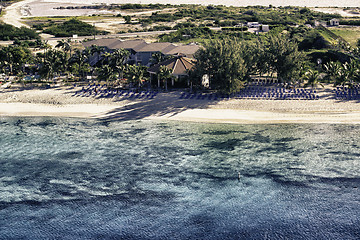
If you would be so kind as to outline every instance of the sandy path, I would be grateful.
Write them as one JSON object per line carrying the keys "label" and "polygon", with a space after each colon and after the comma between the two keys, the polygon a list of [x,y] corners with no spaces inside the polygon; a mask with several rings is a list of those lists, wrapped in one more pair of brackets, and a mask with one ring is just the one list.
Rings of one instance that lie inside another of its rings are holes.
{"label": "sandy path", "polygon": [[311,10],[318,12],[333,14],[338,14],[342,16],[343,17],[359,17],[359,10],[352,9],[348,9],[344,10],[343,8],[311,8]]}
{"label": "sandy path", "polygon": [[29,28],[29,26],[23,23],[22,23],[21,19],[23,16],[21,12],[21,9],[25,7],[27,5],[33,2],[38,1],[36,0],[25,0],[23,1],[17,2],[9,6],[5,9],[5,13],[2,17],[1,20],[7,24],[14,25],[12,26],[19,27],[25,27]]}

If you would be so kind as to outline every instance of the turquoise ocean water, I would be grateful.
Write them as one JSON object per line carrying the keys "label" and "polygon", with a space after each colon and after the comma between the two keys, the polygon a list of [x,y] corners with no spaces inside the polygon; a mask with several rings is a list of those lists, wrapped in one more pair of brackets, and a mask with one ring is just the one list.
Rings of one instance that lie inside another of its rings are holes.
{"label": "turquoise ocean water", "polygon": [[0,118],[0,239],[360,239],[360,129],[358,125],[304,124],[244,125],[141,121],[107,122],[95,120],[59,118]]}

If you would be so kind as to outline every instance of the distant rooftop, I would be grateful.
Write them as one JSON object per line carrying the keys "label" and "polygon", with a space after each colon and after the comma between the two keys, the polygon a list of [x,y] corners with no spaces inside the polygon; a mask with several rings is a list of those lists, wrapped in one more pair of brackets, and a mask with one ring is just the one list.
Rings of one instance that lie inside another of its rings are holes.
{"label": "distant rooftop", "polygon": [[147,43],[143,40],[121,40],[114,38],[106,38],[102,39],[98,39],[89,41],[83,43],[84,47],[90,47],[94,45],[106,47],[109,49],[121,49],[121,48],[130,50],[130,49],[136,52],[160,52],[166,55],[184,55],[190,57],[192,57],[195,52],[199,49],[199,45],[194,44],[184,45],[176,45],[172,43],[166,42],[151,43]]}
{"label": "distant rooftop", "polygon": [[146,46],[147,43],[143,40],[128,40],[124,41],[118,40],[120,41],[116,44],[110,46],[109,49],[122,49],[120,48],[127,49],[133,49],[135,51],[142,48],[142,47]]}
{"label": "distant rooftop", "polygon": [[116,43],[120,41],[119,39],[111,38],[104,38],[102,39],[98,39],[90,41],[84,42],[83,43],[84,46],[87,47],[91,47],[93,45],[101,46],[106,47],[111,46],[111,45]]}

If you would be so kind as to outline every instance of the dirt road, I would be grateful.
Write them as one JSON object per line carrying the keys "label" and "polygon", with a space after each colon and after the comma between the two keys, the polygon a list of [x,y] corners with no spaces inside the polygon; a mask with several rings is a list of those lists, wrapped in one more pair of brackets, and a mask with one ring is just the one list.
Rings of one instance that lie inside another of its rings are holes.
{"label": "dirt road", "polygon": [[7,7],[6,6],[5,13],[1,18],[1,19],[4,23],[12,25],[16,27],[25,27],[29,28],[29,26],[23,23],[21,19],[22,19],[22,17],[26,15],[26,13],[27,5],[37,0],[26,0],[18,2],[17,2]]}

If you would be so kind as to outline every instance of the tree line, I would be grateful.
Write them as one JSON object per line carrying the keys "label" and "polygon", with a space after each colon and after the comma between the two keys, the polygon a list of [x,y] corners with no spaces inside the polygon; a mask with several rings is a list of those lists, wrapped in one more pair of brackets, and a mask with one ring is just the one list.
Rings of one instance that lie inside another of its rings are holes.
{"label": "tree line", "polygon": [[[8,75],[17,76],[21,79],[26,75],[30,74],[34,74],[38,75],[40,81],[48,81],[60,76],[67,81],[86,81],[88,76],[96,76],[97,81],[105,81],[109,84],[115,85],[118,80],[125,79],[135,86],[141,87],[148,78],[147,68],[140,65],[133,65],[127,64],[127,60],[130,54],[128,50],[120,49],[109,51],[102,47],[94,45],[84,49],[73,49],[70,39],[58,41],[57,45],[53,48],[45,41],[41,41],[41,43],[35,51],[40,51],[34,55],[30,49],[24,46],[16,46],[12,45],[0,48],[0,73],[4,73]],[[164,59],[160,57],[156,53],[153,59],[153,64]]]}
{"label": "tree line", "polygon": [[324,83],[331,83],[335,85],[350,86],[360,82],[360,55],[359,48],[349,48],[345,50],[350,60],[344,62],[334,61],[323,62],[320,58],[315,65],[304,52],[298,50],[298,44],[294,40],[290,38],[289,33],[283,32],[277,34],[272,33],[263,38],[259,38],[252,41],[241,41],[241,39],[231,38],[221,40],[217,39],[209,41],[195,54],[196,64],[194,68],[189,74],[190,77],[195,86],[201,88],[202,76],[207,76],[209,80],[210,88],[228,93],[235,93],[245,86],[252,76],[263,76],[274,78],[290,87],[309,86],[314,87],[319,84]]}
{"label": "tree line", "polygon": [[[322,83],[331,83],[335,85],[351,86],[360,81],[360,53],[359,48],[342,48],[342,53],[348,57],[346,61],[323,61],[319,58],[317,63],[312,62],[308,55],[299,50],[297,41],[291,37],[289,32],[273,32],[265,36],[248,41],[236,38],[213,39],[204,43],[202,48],[195,54],[196,64],[188,74],[191,81],[195,87],[202,88],[202,80],[204,76],[208,77],[211,89],[228,93],[238,92],[254,76],[274,78],[288,86],[294,87],[303,86],[315,86]],[[95,76],[99,80],[114,84],[121,79],[126,79],[135,86],[141,87],[149,77],[146,66],[126,64],[130,53],[125,49],[108,50],[103,47],[94,45],[84,49],[73,49],[72,45],[70,40],[60,40],[55,48],[51,48],[46,41],[37,41],[37,46],[41,51],[34,55],[27,47],[12,45],[0,48],[0,72],[10,75],[22,76],[28,73],[37,73],[41,79],[50,80],[58,76],[62,76],[66,79],[86,80],[87,75]],[[158,76],[165,85],[171,77],[170,71],[164,67]],[[152,63],[154,64],[164,60],[164,56],[160,53],[155,53],[152,58]]]}

